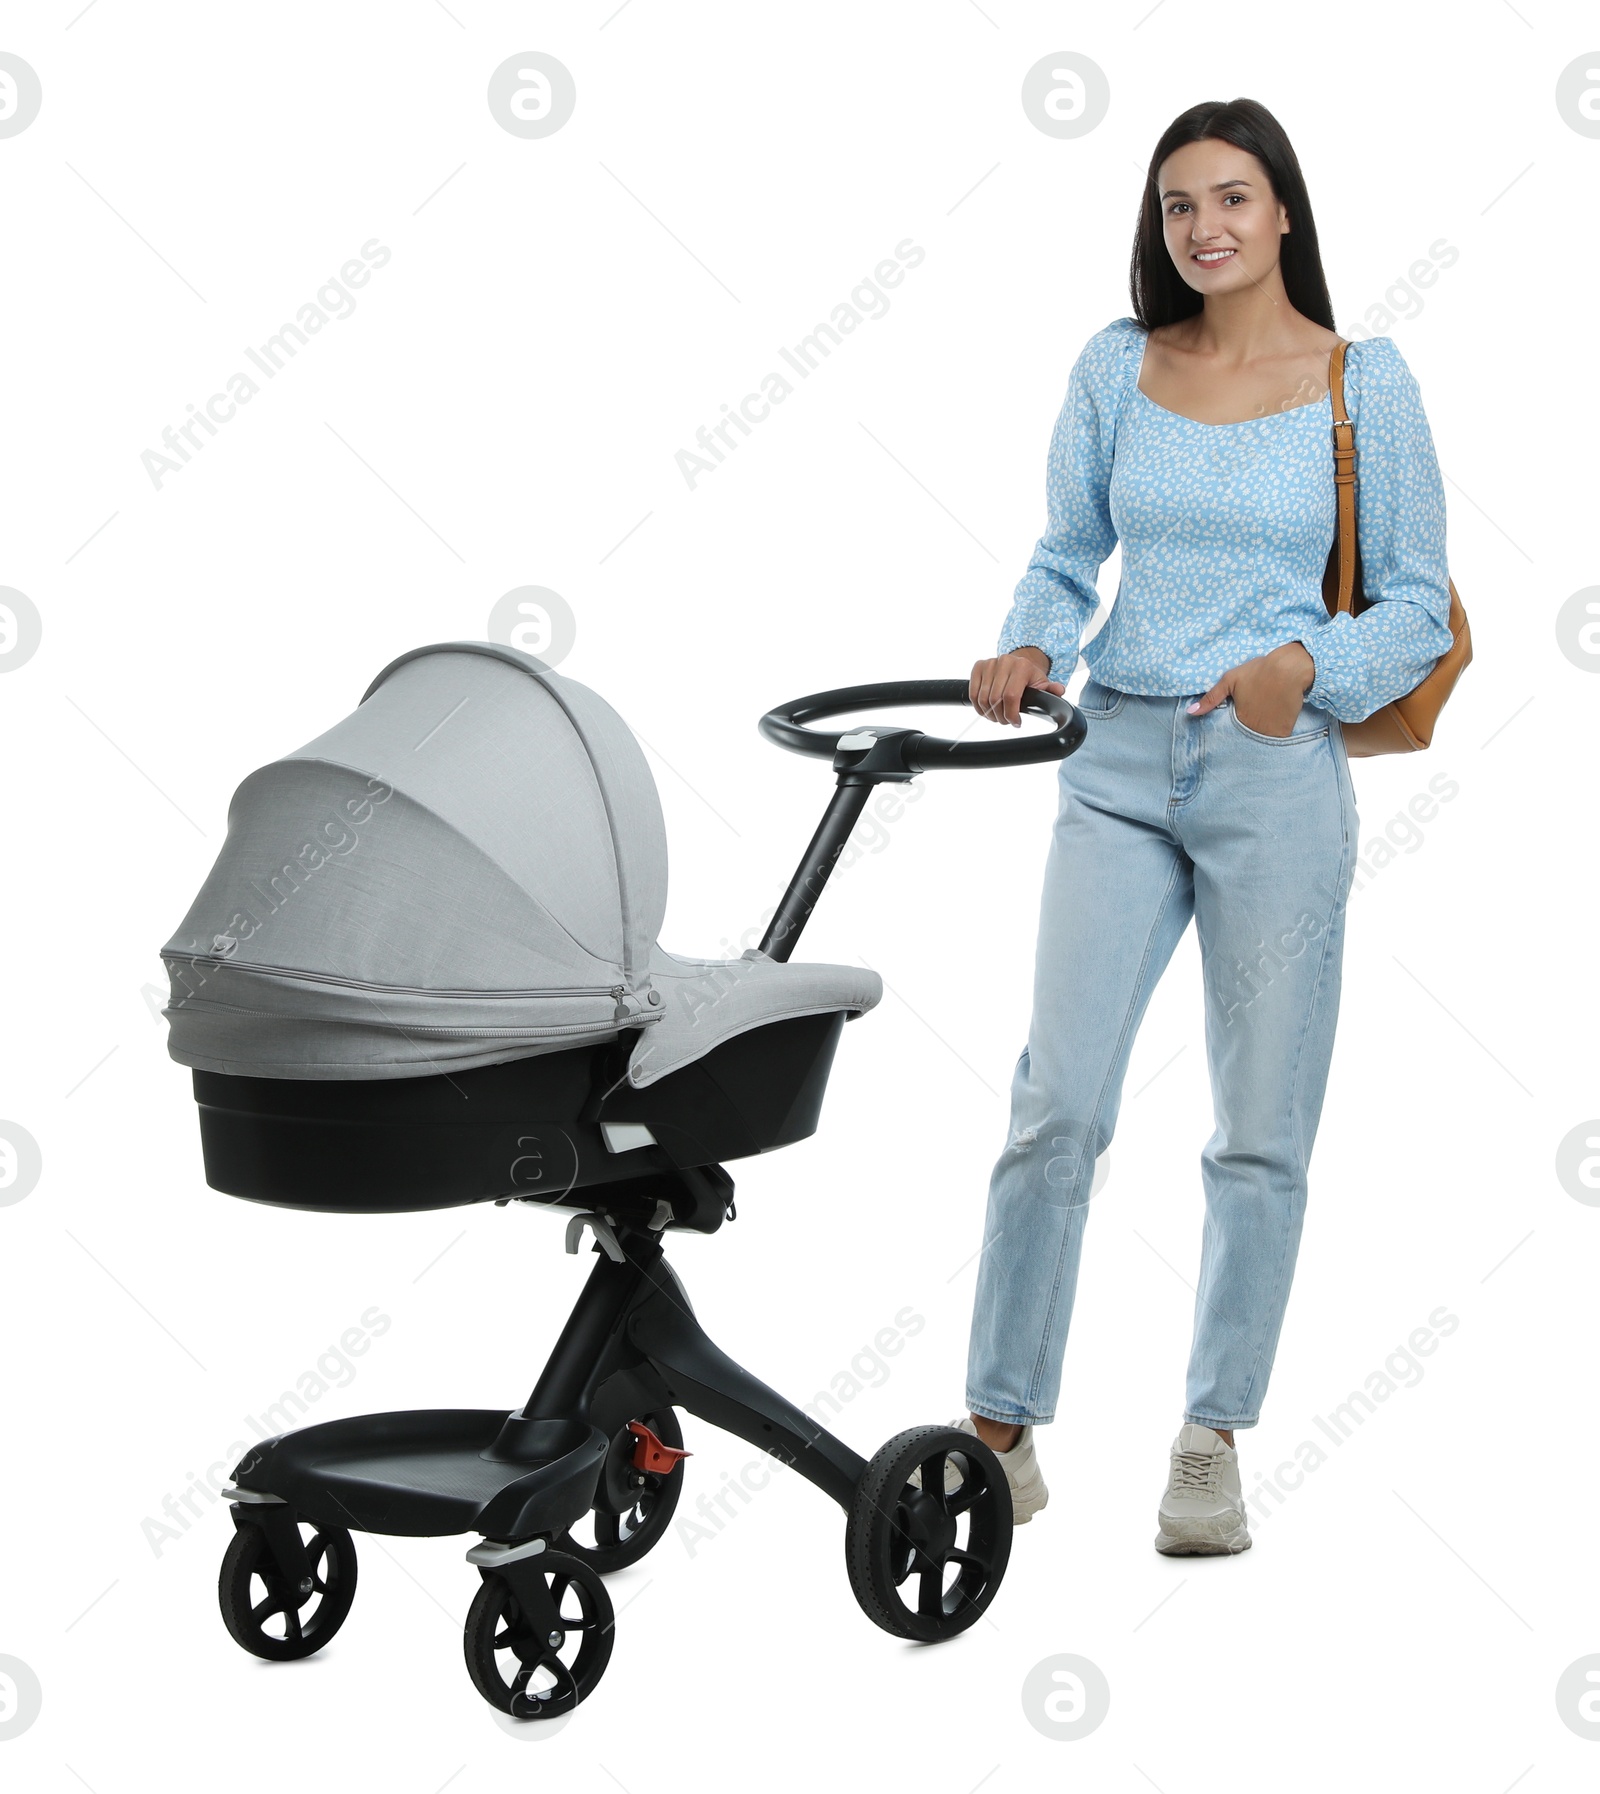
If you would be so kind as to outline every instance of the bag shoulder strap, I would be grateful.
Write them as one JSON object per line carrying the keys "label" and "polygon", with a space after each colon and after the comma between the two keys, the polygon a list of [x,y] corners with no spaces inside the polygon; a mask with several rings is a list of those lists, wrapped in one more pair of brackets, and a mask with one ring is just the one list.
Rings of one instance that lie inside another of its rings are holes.
{"label": "bag shoulder strap", "polygon": [[1345,353],[1350,344],[1342,338],[1334,347],[1330,360],[1330,388],[1337,515],[1337,528],[1335,549],[1338,571],[1337,594],[1334,613],[1352,614],[1357,546],[1356,519],[1354,426],[1346,411],[1343,376]]}

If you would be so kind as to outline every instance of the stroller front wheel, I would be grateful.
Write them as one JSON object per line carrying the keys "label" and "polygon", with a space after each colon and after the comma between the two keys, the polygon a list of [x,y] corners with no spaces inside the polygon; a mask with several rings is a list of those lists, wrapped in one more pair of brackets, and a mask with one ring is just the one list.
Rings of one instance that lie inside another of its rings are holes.
{"label": "stroller front wheel", "polygon": [[265,1532],[254,1523],[238,1526],[224,1557],[219,1578],[219,1606],[228,1632],[244,1650],[269,1661],[287,1661],[308,1657],[331,1639],[349,1613],[356,1588],[357,1558],[349,1531],[301,1522],[308,1573],[296,1582],[280,1566]]}
{"label": "stroller front wheel", "polygon": [[847,1565],[852,1589],[868,1618],[897,1637],[934,1643],[957,1635],[975,1623],[993,1599],[1007,1567],[1013,1532],[1010,1495],[1004,1472],[993,1452],[971,1434],[947,1426],[922,1426],[892,1437],[872,1458],[858,1485],[847,1528]]}
{"label": "stroller front wheel", "polygon": [[490,1705],[518,1719],[537,1721],[569,1712],[590,1694],[604,1672],[614,1643],[614,1612],[603,1581],[585,1562],[549,1549],[504,1573],[486,1570],[464,1626],[464,1653],[474,1686]]}

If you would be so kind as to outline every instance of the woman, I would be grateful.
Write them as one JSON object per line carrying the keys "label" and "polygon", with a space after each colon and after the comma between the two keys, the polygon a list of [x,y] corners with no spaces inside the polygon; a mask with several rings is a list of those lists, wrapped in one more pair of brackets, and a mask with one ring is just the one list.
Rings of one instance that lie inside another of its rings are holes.
{"label": "woman", "polygon": [[1204,968],[1206,1042],[1217,1125],[1200,1159],[1206,1207],[1185,1408],[1160,1509],[1156,1549],[1172,1555],[1237,1553],[1250,1545],[1233,1438],[1259,1419],[1292,1277],[1337,1016],[1345,909],[1359,825],[1341,729],[1418,685],[1450,644],[1443,491],[1417,383],[1392,339],[1353,341],[1345,354],[1346,402],[1356,427],[1360,553],[1370,610],[1329,618],[1320,586],[1336,528],[1328,360],[1337,338],[1304,180],[1283,128],[1261,105],[1243,99],[1193,107],[1167,129],[1151,160],[1131,272],[1134,313],[1094,334],[1074,365],[1048,457],[1049,526],[1019,584],[994,657],[974,665],[969,695],[980,714],[1015,725],[1028,687],[1061,694],[1098,601],[1096,573],[1120,539],[1124,561],[1115,607],[1085,650],[1087,741],[1061,765],[1062,799],[1045,876],[1030,1033],[1013,1076],[1009,1140],[993,1173],[972,1325],[964,1426],[1001,1454],[1019,1523],[1046,1505],[1032,1429],[1053,1419],[1096,1159],[1112,1139],[1130,1048],[1154,987],[1193,915]]}

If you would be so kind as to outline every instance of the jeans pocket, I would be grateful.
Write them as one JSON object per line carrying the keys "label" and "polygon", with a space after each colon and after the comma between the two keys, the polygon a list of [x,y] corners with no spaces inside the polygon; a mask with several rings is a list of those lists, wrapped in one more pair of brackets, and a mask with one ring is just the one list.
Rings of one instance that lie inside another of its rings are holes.
{"label": "jeans pocket", "polygon": [[1227,712],[1235,729],[1247,739],[1282,747],[1325,739],[1329,734],[1330,725],[1328,713],[1309,705],[1303,706],[1295,728],[1287,736],[1273,736],[1256,731],[1240,721],[1231,698],[1225,700]]}
{"label": "jeans pocket", "polygon": [[1092,677],[1087,680],[1074,705],[1084,717],[1095,720],[1104,720],[1115,715],[1123,706],[1126,694],[1104,685]]}

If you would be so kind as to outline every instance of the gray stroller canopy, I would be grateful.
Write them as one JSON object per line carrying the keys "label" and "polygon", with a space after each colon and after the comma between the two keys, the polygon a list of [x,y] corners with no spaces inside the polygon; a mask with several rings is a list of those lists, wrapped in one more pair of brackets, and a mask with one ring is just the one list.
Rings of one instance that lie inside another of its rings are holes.
{"label": "gray stroller canopy", "polygon": [[644,1029],[631,1055],[630,1080],[642,1088],[736,1033],[785,1016],[872,1007],[882,982],[864,967],[778,964],[753,950],[736,961],[680,960],[656,944],[667,895],[667,845],[658,795],[646,759],[625,723],[597,694],[513,648],[461,642],[414,650],[381,672],[358,709],[311,743],[249,775],[233,797],[225,846],[183,923],[162,953],[170,978],[169,1051],[182,1064],[218,1072],[296,1079],[411,1078],[613,1039],[621,1029]]}

